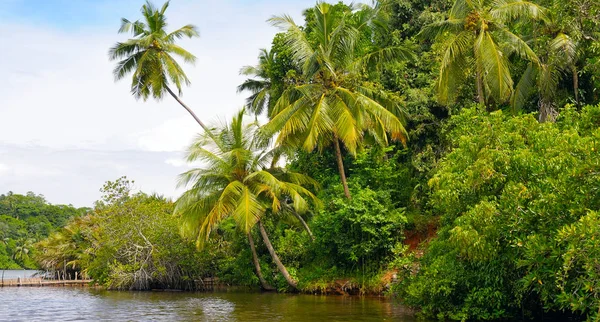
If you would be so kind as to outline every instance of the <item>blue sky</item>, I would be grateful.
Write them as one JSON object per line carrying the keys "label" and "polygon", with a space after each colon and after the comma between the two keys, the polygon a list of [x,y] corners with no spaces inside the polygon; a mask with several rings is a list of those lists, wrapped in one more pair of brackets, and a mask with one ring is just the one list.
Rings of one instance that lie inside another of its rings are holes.
{"label": "blue sky", "polygon": [[[114,20],[116,16],[132,17],[136,15],[144,1],[136,0],[0,0],[0,18],[16,22],[21,22],[43,26],[53,26],[58,28],[97,27],[114,24]],[[312,4],[313,2],[298,0],[276,1],[270,0],[246,0],[230,1],[224,0],[227,2],[243,8],[251,13],[253,7],[259,6],[263,7],[271,5],[281,8],[282,3],[288,4],[290,8],[297,8],[299,4]],[[179,7],[207,1],[175,0],[171,0],[171,6]],[[163,1],[152,1],[157,6],[162,5]]]}
{"label": "blue sky", "polygon": [[[45,195],[50,202],[87,206],[98,200],[101,183],[126,175],[135,180],[139,189],[175,197],[182,191],[175,188],[177,175],[188,167],[182,159],[184,149],[198,133],[198,126],[173,99],[166,98],[161,102],[135,100],[130,94],[127,82],[114,83],[111,72],[114,64],[107,59],[108,48],[127,36],[116,34],[122,16],[134,20],[139,18],[139,10],[144,1],[129,0],[0,0],[0,66],[3,76],[0,81],[0,193],[11,191],[18,193],[30,191]],[[173,0],[167,12],[170,26],[174,28],[189,23],[197,25],[202,36],[198,39],[182,41],[181,45],[196,55],[198,60],[195,66],[184,66],[193,84],[184,90],[183,100],[206,122],[219,122],[227,119],[243,106],[244,96],[236,94],[236,86],[244,79],[238,74],[241,66],[255,64],[259,48],[268,47],[277,30],[264,22],[273,15],[287,13],[300,20],[302,10],[313,5],[313,0],[278,1],[274,0],[251,1],[247,0]]]}
{"label": "blue sky", "polygon": [[60,28],[69,28],[81,26],[94,26],[109,25],[116,9],[123,14],[133,14],[139,7],[139,1],[121,1],[109,0],[105,1],[89,0],[55,0],[51,1],[39,0],[0,0],[0,17],[4,20],[42,26],[52,26]]}

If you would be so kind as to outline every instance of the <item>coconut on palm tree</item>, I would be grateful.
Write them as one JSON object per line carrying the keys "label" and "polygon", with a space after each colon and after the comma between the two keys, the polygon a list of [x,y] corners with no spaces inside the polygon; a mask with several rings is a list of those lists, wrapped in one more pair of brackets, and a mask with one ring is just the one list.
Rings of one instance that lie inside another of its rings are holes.
{"label": "coconut on palm tree", "polygon": [[[320,2],[308,13],[313,15],[305,29],[300,27],[287,15],[273,17],[269,21],[286,32],[286,42],[292,53],[296,64],[302,67],[302,84],[294,85],[285,90],[273,108],[270,122],[264,127],[263,132],[267,135],[279,134],[277,143],[302,148],[309,152],[317,148],[321,149],[334,145],[338,167],[345,195],[350,199],[350,194],[344,168],[341,143],[349,153],[354,155],[366,136],[385,146],[390,140],[406,141],[407,133],[401,121],[401,114],[398,102],[393,96],[369,86],[363,80],[368,68],[375,66],[382,62],[411,57],[411,53],[402,47],[380,48],[364,45],[365,39],[364,34],[379,16],[379,8],[361,7],[358,15],[355,7],[346,7]],[[311,30],[311,35],[307,35],[306,30]]]}
{"label": "coconut on palm tree", "polygon": [[[186,109],[189,113],[204,130],[209,131],[206,126],[180,98],[183,85],[189,85],[190,81],[175,57],[182,59],[186,63],[193,63],[197,60],[195,56],[177,44],[176,41],[185,37],[191,38],[200,36],[195,25],[187,24],[171,32],[167,32],[167,19],[165,13],[169,5],[168,0],[159,10],[148,0],[142,7],[141,12],[143,17],[143,21],[138,20],[133,22],[123,17],[119,33],[131,33],[133,37],[123,42],[117,42],[109,51],[109,59],[118,61],[113,73],[117,82],[131,73],[131,92],[136,98],[146,100],[150,97],[159,100],[163,98],[166,93],[170,94],[180,105]],[[170,85],[174,86],[178,94],[171,89]]]}
{"label": "coconut on palm tree", "polygon": [[270,241],[262,223],[266,216],[272,216],[289,207],[300,213],[307,211],[310,205],[319,203],[315,196],[307,187],[316,187],[315,181],[303,175],[273,166],[273,158],[277,156],[277,152],[268,148],[268,142],[263,141],[257,134],[258,124],[254,122],[246,125],[243,121],[244,112],[242,110],[231,122],[215,132],[213,137],[203,134],[188,148],[187,157],[188,162],[199,162],[201,167],[190,170],[180,175],[180,186],[189,187],[176,202],[176,212],[184,218],[184,230],[195,235],[200,245],[208,238],[213,230],[226,218],[233,218],[240,230],[247,235],[253,256],[253,262],[258,276],[264,289],[271,289],[262,276],[251,232],[258,223],[260,233],[274,262],[290,286],[296,288],[297,284],[279,259]]}
{"label": "coconut on palm tree", "polygon": [[446,20],[428,25],[421,31],[420,36],[426,39],[436,38],[442,42],[442,55],[437,83],[438,96],[440,103],[447,104],[454,102],[459,91],[459,87],[470,74],[474,73],[477,90],[477,97],[480,104],[489,106],[490,101],[500,104],[509,100],[513,91],[514,82],[510,72],[510,66],[509,57],[514,54],[537,64],[538,58],[528,44],[518,35],[511,31],[509,24],[517,19],[528,20],[546,19],[545,10],[534,3],[520,0],[480,0],[476,1],[462,0],[456,0]]}

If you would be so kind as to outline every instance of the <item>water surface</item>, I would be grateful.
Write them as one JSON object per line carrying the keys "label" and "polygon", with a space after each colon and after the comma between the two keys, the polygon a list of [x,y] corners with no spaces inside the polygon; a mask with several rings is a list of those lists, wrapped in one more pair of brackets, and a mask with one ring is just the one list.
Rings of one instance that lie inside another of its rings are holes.
{"label": "water surface", "polygon": [[99,290],[91,288],[63,287],[0,287],[0,321],[106,321],[110,320],[127,321],[307,321],[391,321],[412,322],[416,321],[409,311],[392,301],[380,298],[300,295],[233,292],[213,293],[161,292],[123,292]]}
{"label": "water surface", "polygon": [[39,273],[41,272],[37,270],[0,270],[0,280],[2,277],[5,279],[30,278],[33,277]]}

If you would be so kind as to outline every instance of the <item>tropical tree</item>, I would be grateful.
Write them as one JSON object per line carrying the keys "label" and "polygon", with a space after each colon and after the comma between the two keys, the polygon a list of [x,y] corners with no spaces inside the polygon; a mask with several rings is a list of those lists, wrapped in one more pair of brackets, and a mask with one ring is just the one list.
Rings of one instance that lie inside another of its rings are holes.
{"label": "tropical tree", "polygon": [[18,240],[17,239],[16,245],[13,251],[13,259],[20,261],[22,263],[27,260],[29,259],[29,254],[33,247],[33,245],[35,241],[33,239],[27,238],[22,238]]}
{"label": "tropical tree", "polygon": [[401,47],[377,48],[365,44],[365,34],[375,23],[381,11],[376,7],[348,7],[319,2],[308,13],[306,28],[300,27],[287,15],[273,17],[269,21],[286,32],[286,43],[291,50],[296,64],[302,67],[302,83],[292,86],[285,90],[273,108],[270,122],[263,129],[265,134],[270,135],[280,132],[276,143],[302,148],[309,152],[317,148],[323,149],[334,144],[338,168],[346,197],[350,198],[342,156],[341,142],[349,153],[355,155],[366,135],[384,146],[390,139],[404,142],[407,138],[407,133],[400,119],[401,114],[398,102],[394,97],[363,81],[363,73],[382,62],[411,56],[409,51]]}
{"label": "tropical tree", "polygon": [[36,255],[36,260],[43,269],[54,272],[62,272],[63,276],[66,277],[67,271],[79,274],[83,277],[87,276],[87,263],[93,252],[91,248],[92,243],[95,239],[96,222],[96,218],[90,215],[75,217],[70,223],[60,230],[52,234],[47,238],[37,243],[36,248],[40,250]]}
{"label": "tropical tree", "polygon": [[578,101],[578,78],[575,63],[577,56],[577,44],[572,38],[563,33],[558,33],[555,38],[551,39],[546,45],[546,54],[539,60],[537,64],[529,63],[524,73],[516,87],[511,100],[511,105],[516,112],[523,107],[533,91],[537,89],[538,97],[538,120],[542,122],[555,120],[558,114],[556,101],[558,88],[559,83],[563,75],[572,74],[574,96],[576,101]]}
{"label": "tropical tree", "polygon": [[253,256],[256,272],[264,289],[271,289],[262,276],[251,232],[254,226],[258,224],[260,233],[277,267],[291,287],[296,288],[297,284],[279,259],[270,241],[261,220],[267,216],[277,214],[284,208],[291,207],[296,211],[301,213],[307,211],[310,205],[319,203],[314,194],[306,186],[316,187],[316,183],[306,176],[273,166],[273,160],[277,155],[276,151],[268,149],[268,142],[261,139],[257,132],[259,127],[256,121],[245,126],[243,122],[244,111],[240,111],[233,119],[231,123],[224,126],[211,137],[206,134],[201,135],[188,149],[187,158],[188,162],[199,162],[204,166],[187,171],[180,175],[180,186],[190,187],[176,202],[176,213],[181,215],[184,221],[184,231],[195,235],[200,246],[205,242],[216,227],[227,218],[233,218],[241,230],[247,235]]}
{"label": "tropical tree", "polygon": [[253,94],[246,99],[246,108],[254,114],[259,115],[266,109],[268,111],[271,104],[271,78],[269,75],[269,69],[273,67],[274,57],[273,53],[266,49],[260,49],[258,66],[245,66],[240,70],[240,74],[251,77],[245,80],[237,89],[238,93],[245,91],[249,91]]}
{"label": "tropical tree", "polygon": [[437,82],[438,100],[443,104],[448,104],[454,101],[461,85],[470,74],[474,71],[477,91],[477,97],[480,104],[489,106],[490,102],[500,104],[509,100],[513,91],[514,82],[510,72],[509,56],[516,55],[538,65],[538,57],[526,42],[509,28],[509,23],[518,19],[525,21],[541,19],[546,20],[545,9],[531,2],[519,0],[480,0],[476,1],[462,0],[456,0],[446,20],[428,25],[421,31],[420,36],[425,39],[436,38],[442,42],[442,54]]}
{"label": "tropical tree", "polygon": [[[189,38],[198,37],[199,33],[196,26],[188,24],[171,32],[166,32],[167,22],[166,11],[169,5],[169,0],[158,10],[151,2],[147,1],[142,7],[141,11],[144,21],[132,21],[122,18],[119,33],[131,33],[134,37],[124,42],[117,42],[109,51],[109,57],[111,61],[118,60],[113,72],[116,81],[120,80],[132,73],[131,92],[135,98],[146,100],[150,97],[158,100],[162,99],[165,93],[169,93],[180,105],[186,109],[189,113],[204,130],[208,131],[207,127],[196,115],[180,98],[183,85],[189,85],[190,81],[174,56],[181,58],[186,63],[195,63],[196,57],[183,48],[176,44],[176,41],[185,37]],[[178,91],[178,96],[168,85],[173,84]]]}

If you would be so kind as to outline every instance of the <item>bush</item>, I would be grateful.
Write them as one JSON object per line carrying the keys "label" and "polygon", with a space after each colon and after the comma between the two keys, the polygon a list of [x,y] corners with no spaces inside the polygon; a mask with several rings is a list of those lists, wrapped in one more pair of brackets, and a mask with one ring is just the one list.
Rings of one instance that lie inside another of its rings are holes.
{"label": "bush", "polygon": [[[595,254],[594,243],[570,256],[564,244],[574,244],[573,235],[563,232],[588,214],[588,209],[597,209],[600,205],[600,168],[597,144],[600,134],[597,123],[600,107],[589,106],[578,112],[568,108],[557,124],[537,122],[533,115],[507,117],[501,112],[487,113],[471,108],[452,118],[444,134],[453,150],[440,162],[429,184],[431,191],[429,204],[441,220],[438,238],[428,248],[418,273],[404,281],[405,291],[400,290],[407,303],[422,307],[425,315],[460,320],[510,318],[524,315],[535,316],[543,310],[557,312],[567,308],[576,314],[585,314],[598,309],[598,303],[584,300],[592,294],[567,296],[565,290],[579,284],[590,286],[595,273],[583,267],[593,267],[592,262],[582,259],[585,254]],[[567,257],[579,258],[570,264],[580,265],[586,274],[565,263]],[[591,308],[573,304],[577,300],[597,306]]]}
{"label": "bush", "polygon": [[402,239],[402,229],[406,221],[402,210],[390,208],[391,202],[389,194],[382,192],[378,193],[368,188],[353,191],[353,198],[349,200],[342,196],[332,198],[328,206],[314,218],[312,223],[316,240],[315,249],[322,260],[343,270],[349,271],[357,269],[361,270],[377,271],[389,260],[395,245]]}

